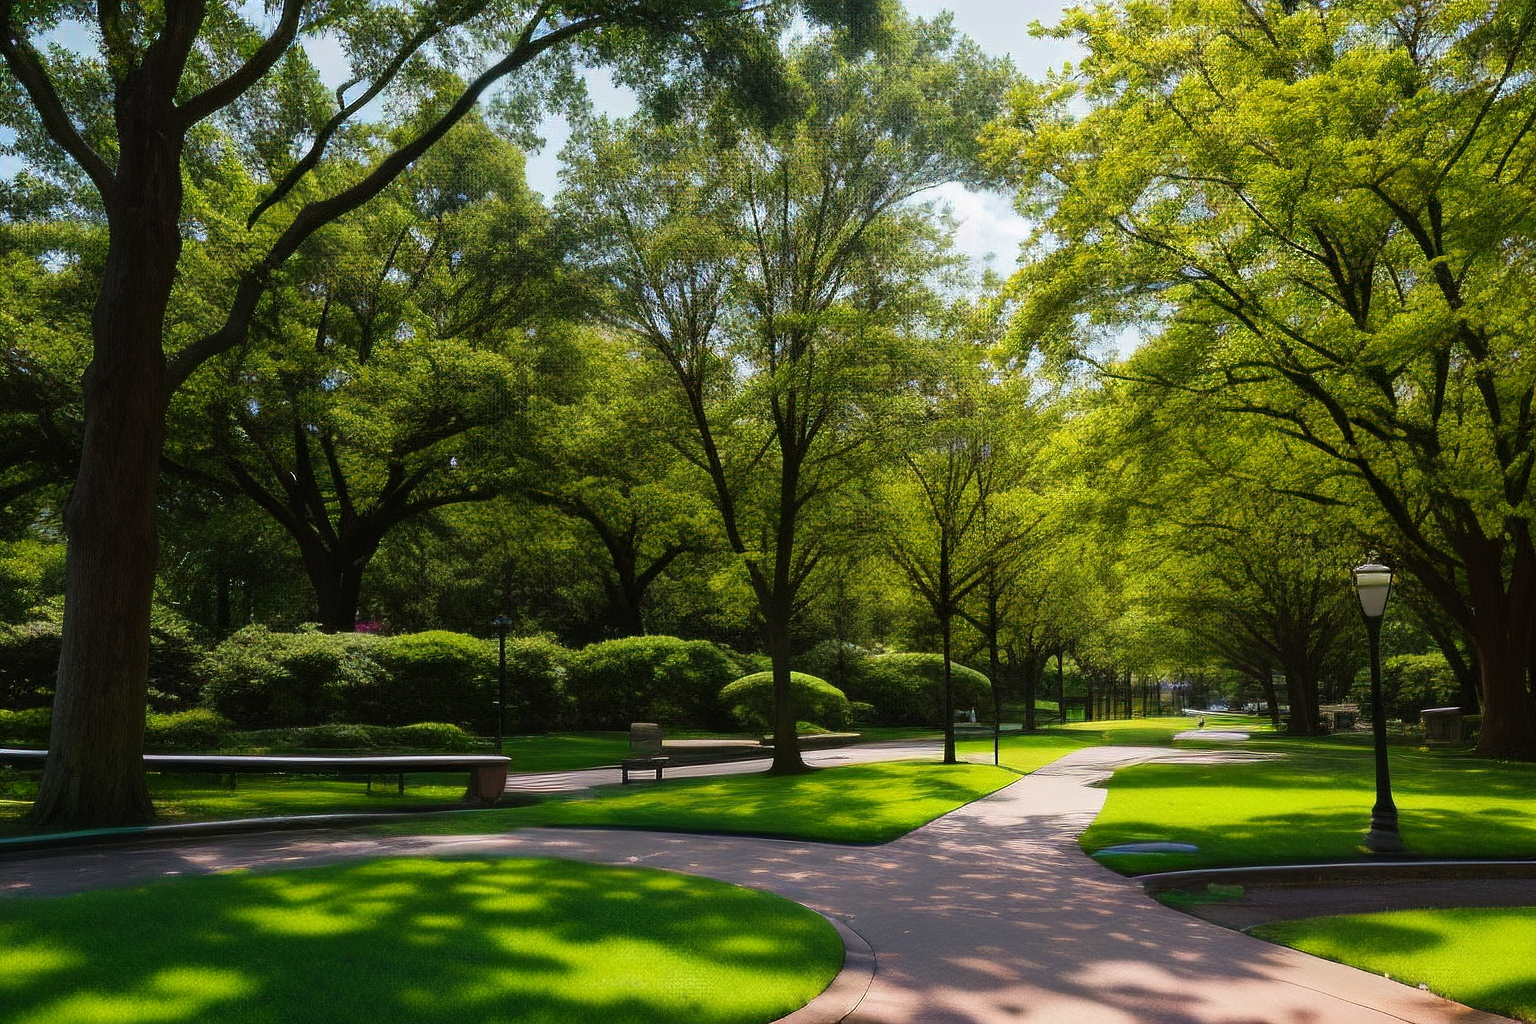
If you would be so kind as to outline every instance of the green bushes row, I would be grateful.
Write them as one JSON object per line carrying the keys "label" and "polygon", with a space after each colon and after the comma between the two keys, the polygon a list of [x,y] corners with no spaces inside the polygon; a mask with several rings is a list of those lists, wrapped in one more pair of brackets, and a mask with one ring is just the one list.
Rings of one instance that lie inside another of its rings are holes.
{"label": "green bushes row", "polygon": [[[851,702],[873,708],[866,713],[859,707],[861,720],[867,715],[876,724],[894,726],[934,726],[943,724],[943,658],[937,653],[892,653],[876,654],[853,645],[831,642],[816,646],[800,660],[800,667],[837,685]],[[951,678],[954,710],[991,708],[991,685],[985,674],[952,661]]]}
{"label": "green bushes row", "polygon": [[[322,633],[312,629],[280,634],[257,624],[240,630],[208,651],[183,621],[168,613],[157,613],[150,667],[151,736],[183,749],[213,744],[222,731],[302,728],[346,724],[395,728],[422,722],[445,722],[484,736],[496,727],[497,641],[444,631],[390,636]],[[665,636],[642,636],[606,641],[573,652],[544,637],[507,640],[507,729],[512,732],[626,728],[633,721],[654,721],[673,727],[729,729],[737,706],[766,726],[768,712],[755,712],[751,701],[721,694],[729,684],[767,668],[764,658],[742,655],[712,643]],[[825,692],[796,715],[846,725],[851,714],[882,724],[931,726],[942,723],[942,660],[935,654],[872,654],[851,645],[814,648],[797,668],[807,675],[838,684],[840,701],[828,705]],[[20,713],[49,705],[59,649],[59,621],[52,617],[19,626],[0,626],[0,706]],[[953,668],[955,707],[988,706],[990,689],[986,676],[957,664]],[[7,719],[0,732],[37,735],[37,717]]]}
{"label": "green bushes row", "polygon": [[[394,747],[455,752],[476,750],[477,738],[456,725],[438,722],[420,722],[394,727],[346,724],[335,724],[244,732],[235,731],[233,723],[207,708],[164,714],[149,712],[146,717],[145,749],[150,752],[164,752],[217,749],[222,746],[339,749]],[[47,707],[0,712],[0,746],[45,747],[48,742],[52,712]]]}
{"label": "green bushes row", "polygon": [[[62,605],[56,602],[37,609],[38,619],[18,624],[0,624],[0,707],[13,710],[51,706],[60,654],[62,626]],[[189,709],[199,704],[204,678],[202,666],[206,648],[193,627],[176,613],[157,606],[152,614],[149,665],[149,707],[153,712],[168,713]]]}
{"label": "green bushes row", "polygon": [[[342,722],[388,726],[429,719],[455,722],[482,733],[494,730],[498,667],[496,642],[443,631],[385,637],[365,634],[275,633],[254,625],[233,635],[207,658],[206,704],[244,729],[268,729]],[[617,639],[572,652],[543,637],[511,639],[507,642],[508,729],[533,733],[566,728],[622,729],[639,720],[721,729],[729,724],[729,711],[720,698],[720,689],[755,664],[709,642],[652,636]]]}

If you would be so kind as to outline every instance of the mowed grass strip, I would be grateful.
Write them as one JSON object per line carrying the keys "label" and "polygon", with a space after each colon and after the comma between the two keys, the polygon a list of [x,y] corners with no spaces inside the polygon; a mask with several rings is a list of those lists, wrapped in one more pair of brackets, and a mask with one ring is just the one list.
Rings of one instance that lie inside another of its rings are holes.
{"label": "mowed grass strip", "polygon": [[[1363,842],[1374,797],[1373,753],[1368,745],[1350,740],[1272,741],[1249,744],[1250,748],[1275,755],[1273,760],[1222,764],[1147,764],[1116,771],[1105,807],[1080,842],[1090,852],[1126,842],[1171,841],[1199,846],[1197,854],[1113,854],[1099,859],[1110,868],[1132,874],[1200,867],[1291,863],[1351,859],[1366,853]],[[1390,769],[1403,838],[1410,853],[1441,858],[1536,856],[1536,765],[1490,761],[1459,753],[1395,747],[1390,750]]]}
{"label": "mowed grass strip", "polygon": [[[1084,723],[1076,722],[1040,730],[1032,734],[1004,734],[999,745],[1000,764],[1022,773],[1032,772],[1075,750],[1090,746],[1171,746],[1175,734],[1198,729],[1198,719],[1184,715],[1156,718],[1112,719]],[[1206,731],[1244,731],[1256,736],[1264,736],[1273,732],[1267,719],[1228,717],[1207,720]],[[957,750],[972,761],[991,759],[994,743],[990,736],[957,741]]]}
{"label": "mowed grass strip", "polygon": [[563,1022],[678,1021],[752,1024],[777,1018],[814,998],[842,967],[843,945],[829,922],[804,907],[774,895],[684,874],[545,859],[390,859],[284,872],[191,878],[129,890],[100,890],[72,896],[0,900],[0,1023],[9,1024],[124,1024],[134,1022],[386,1024],[390,1022]]}
{"label": "mowed grass strip", "polygon": [[1536,1022],[1536,907],[1401,911],[1277,922],[1251,929],[1256,936],[1413,985],[1424,985],[1441,996],[1490,1012]]}
{"label": "mowed grass strip", "polygon": [[750,834],[839,843],[884,843],[1018,779],[1017,773],[987,765],[951,765],[906,761],[820,769],[797,775],[779,776],[760,773],[636,783],[626,787],[602,787],[589,799],[552,801],[532,806],[480,811],[377,825],[372,830],[392,834],[471,834],[499,832],[527,826],[612,826],[688,832]]}
{"label": "mowed grass strip", "polygon": [[[159,818],[164,822],[210,821],[273,816],[404,811],[425,808],[462,806],[468,773],[407,774],[405,794],[398,795],[395,776],[375,777],[371,794],[364,782],[312,776],[278,775],[242,775],[235,791],[229,790],[225,776],[189,774],[149,774],[149,787]],[[0,836],[37,834],[41,831],[24,824],[32,802],[30,798],[0,800]]]}

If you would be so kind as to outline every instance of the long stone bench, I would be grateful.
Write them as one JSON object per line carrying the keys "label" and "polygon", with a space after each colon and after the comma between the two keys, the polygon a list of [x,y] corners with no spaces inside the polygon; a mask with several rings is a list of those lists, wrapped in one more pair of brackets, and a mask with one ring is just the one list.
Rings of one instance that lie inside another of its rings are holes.
{"label": "long stone bench", "polygon": [[[367,776],[370,788],[373,776],[398,776],[399,792],[403,794],[405,774],[467,771],[470,779],[464,799],[490,804],[499,800],[505,790],[510,760],[507,756],[461,754],[439,755],[326,756],[187,754],[145,754],[144,770],[153,772],[218,774],[230,776],[232,787],[239,774],[295,774]],[[44,767],[47,750],[0,748],[0,764],[36,769]]]}

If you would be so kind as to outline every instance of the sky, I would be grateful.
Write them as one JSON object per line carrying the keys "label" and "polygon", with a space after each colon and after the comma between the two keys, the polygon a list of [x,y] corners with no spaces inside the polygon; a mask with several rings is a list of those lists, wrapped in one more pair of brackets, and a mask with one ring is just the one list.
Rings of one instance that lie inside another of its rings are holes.
{"label": "sky", "polygon": [[[915,16],[929,19],[946,10],[954,13],[956,27],[993,55],[1009,56],[1018,70],[1032,78],[1042,77],[1047,69],[1078,59],[1082,50],[1070,41],[1032,38],[1028,28],[1034,20],[1050,26],[1059,20],[1064,5],[1050,0],[907,0],[906,9]],[[934,190],[936,197],[949,206],[957,222],[956,247],[978,264],[985,263],[1005,276],[1015,268],[1020,244],[1028,233],[1027,223],[1013,211],[1011,198],[997,193],[970,190],[956,183]],[[558,191],[559,152],[569,132],[561,119],[548,119],[539,133],[548,141],[540,152],[529,155],[527,173],[530,187],[548,197]],[[597,109],[620,116],[634,111],[633,95],[612,85],[604,72],[588,74],[588,88]]]}
{"label": "sky", "polygon": [[[1009,56],[1018,70],[1032,78],[1042,77],[1047,69],[1078,59],[1081,51],[1072,41],[1031,38],[1028,25],[1036,20],[1049,26],[1059,20],[1063,5],[1053,0],[906,0],[909,13],[928,19],[946,10],[953,12],[958,30],[974,39],[989,53]],[[934,190],[935,196],[948,205],[957,223],[956,248],[978,263],[987,263],[1004,276],[1015,269],[1020,242],[1027,236],[1027,225],[1012,209],[1011,198],[997,193],[974,191],[954,183]],[[539,131],[547,143],[539,152],[529,154],[527,171],[530,187],[549,198],[559,190],[559,153],[569,133],[563,119],[550,118]],[[333,88],[350,76],[346,58],[333,40],[322,39],[306,42],[306,49],[326,84]],[[628,91],[612,85],[604,71],[593,71],[587,75],[588,90],[599,109],[621,116],[635,110],[634,98]],[[94,49],[94,42],[80,26],[68,25],[51,36],[71,48]],[[8,175],[21,168],[15,158],[0,158],[0,175]],[[251,12],[259,24],[266,20],[254,3]]]}

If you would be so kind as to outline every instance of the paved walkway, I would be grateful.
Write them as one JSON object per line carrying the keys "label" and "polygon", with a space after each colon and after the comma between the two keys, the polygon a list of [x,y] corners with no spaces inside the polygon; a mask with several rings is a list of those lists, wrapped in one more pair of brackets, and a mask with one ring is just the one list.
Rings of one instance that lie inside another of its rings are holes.
{"label": "paved walkway", "polygon": [[[942,753],[942,740],[929,740],[897,740],[802,752],[802,759],[808,766],[827,767],[842,764],[932,758]],[[507,789],[511,793],[542,794],[577,791],[618,783],[621,774],[617,767],[598,768],[545,773],[509,775]],[[762,772],[771,764],[771,757],[670,767],[665,770],[665,777],[679,778]],[[642,771],[631,774],[633,784],[652,780],[653,776]]]}
{"label": "paved walkway", "polygon": [[547,855],[675,869],[776,891],[844,920],[870,943],[876,955],[876,977],[849,1024],[989,1024],[1020,1021],[1047,1024],[1381,1024],[1400,1021],[1475,1024],[1505,1020],[1363,972],[1268,944],[1163,907],[1145,896],[1136,882],[1114,874],[1083,855],[1073,839],[1097,814],[1106,792],[1091,785],[1122,764],[1148,759],[1221,757],[1215,753],[1146,748],[1093,748],[1078,751],[1000,791],[881,847],[848,847],[774,840],[603,830],[528,830],[498,837],[427,837],[388,839],[336,833],[304,836],[249,835],[190,845],[74,852],[2,863],[0,873],[10,894],[68,892],[169,874],[198,873],[238,866],[292,865],[390,853]]}

